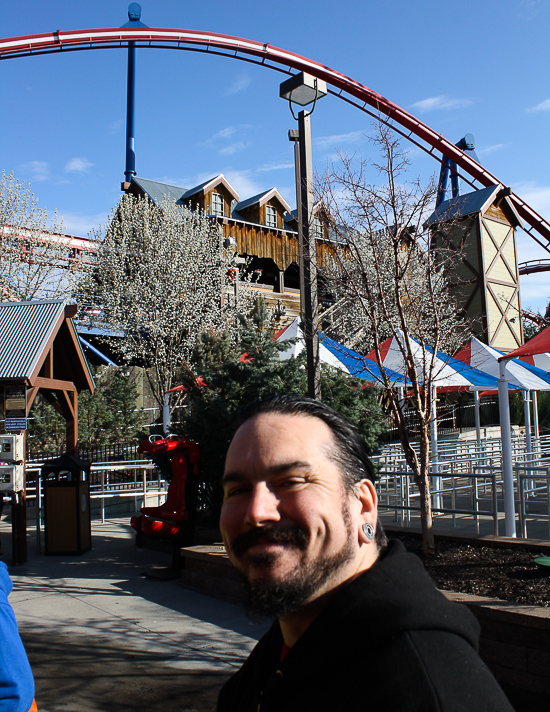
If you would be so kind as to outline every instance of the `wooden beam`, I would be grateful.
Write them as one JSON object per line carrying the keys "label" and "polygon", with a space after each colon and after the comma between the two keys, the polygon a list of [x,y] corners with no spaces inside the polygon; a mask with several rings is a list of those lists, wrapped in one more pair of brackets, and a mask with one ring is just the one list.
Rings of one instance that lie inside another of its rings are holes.
{"label": "wooden beam", "polygon": [[50,378],[36,377],[31,384],[33,387],[37,387],[44,390],[67,391],[71,391],[75,390],[75,386],[73,382]]}
{"label": "wooden beam", "polygon": [[39,391],[39,386],[35,386],[27,391],[26,406],[26,415],[27,417],[30,410]]}
{"label": "wooden beam", "polygon": [[76,456],[77,456],[78,452],[78,395],[75,389],[72,394],[65,392],[66,399],[72,399],[71,408],[73,415],[72,419],[67,419],[66,424],[66,442],[67,452]]}
{"label": "wooden beam", "polygon": [[62,400],[61,404],[64,411],[67,414],[66,417],[67,422],[72,419],[74,420],[75,416],[74,401],[75,403],[75,390],[70,391],[64,390],[60,392],[62,396]]}

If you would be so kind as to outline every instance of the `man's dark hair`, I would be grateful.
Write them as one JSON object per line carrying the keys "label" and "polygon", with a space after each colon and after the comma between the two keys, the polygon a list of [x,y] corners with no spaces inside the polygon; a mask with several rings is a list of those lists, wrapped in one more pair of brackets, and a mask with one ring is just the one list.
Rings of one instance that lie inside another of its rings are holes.
{"label": "man's dark hair", "polygon": [[[335,442],[336,448],[328,454],[336,463],[340,469],[345,490],[350,494],[355,494],[355,485],[365,479],[370,479],[373,483],[376,479],[374,467],[370,459],[367,446],[357,429],[353,424],[340,414],[324,403],[299,394],[276,395],[250,403],[242,412],[234,432],[248,420],[257,415],[271,413],[287,415],[305,415],[320,419],[330,428]],[[377,521],[376,532],[376,539],[379,549],[384,548],[387,544],[386,536],[379,521]]]}

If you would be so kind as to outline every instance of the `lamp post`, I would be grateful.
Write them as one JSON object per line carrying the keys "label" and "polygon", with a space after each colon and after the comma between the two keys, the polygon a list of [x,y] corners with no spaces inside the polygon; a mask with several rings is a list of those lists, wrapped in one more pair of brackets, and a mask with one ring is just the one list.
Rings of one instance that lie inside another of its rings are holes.
{"label": "lamp post", "polygon": [[[318,99],[326,95],[327,91],[325,82],[302,72],[291,77],[280,85],[280,97],[288,100],[292,115],[298,122],[298,131],[289,131],[289,140],[297,142],[298,151],[295,147],[300,268],[301,306],[304,322],[308,383],[308,395],[318,400],[321,398],[320,379],[318,302],[317,281],[316,242],[313,227],[313,195],[311,134],[310,117]],[[301,110],[296,117],[292,108],[292,102],[302,106],[313,105],[310,111]]]}

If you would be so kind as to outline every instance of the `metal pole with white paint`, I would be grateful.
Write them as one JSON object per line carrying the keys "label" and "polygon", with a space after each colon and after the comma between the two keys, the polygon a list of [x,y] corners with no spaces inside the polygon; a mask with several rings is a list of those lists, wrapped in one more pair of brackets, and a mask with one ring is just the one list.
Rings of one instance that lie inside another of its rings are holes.
{"label": "metal pole with white paint", "polygon": [[501,438],[502,460],[502,474],[505,520],[505,536],[516,538],[515,507],[513,469],[511,438],[511,431],[510,416],[508,394],[508,382],[506,376],[506,359],[499,362],[499,376],[498,385]]}

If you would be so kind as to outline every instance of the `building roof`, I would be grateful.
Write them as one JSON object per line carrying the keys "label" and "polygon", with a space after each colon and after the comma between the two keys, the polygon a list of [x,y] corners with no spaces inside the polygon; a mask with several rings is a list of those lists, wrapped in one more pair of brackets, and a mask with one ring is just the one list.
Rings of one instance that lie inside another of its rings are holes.
{"label": "building roof", "polygon": [[[495,185],[458,196],[449,200],[443,201],[427,220],[424,226],[428,226],[435,223],[479,213],[484,213],[496,199],[499,192],[503,189],[501,185]],[[504,197],[504,201],[517,221],[518,226],[522,224],[522,221],[508,197]]]}
{"label": "building roof", "polygon": [[291,206],[286,202],[277,189],[274,187],[270,189],[238,203],[235,207],[235,211],[241,211],[254,205],[257,204],[261,206],[263,205],[273,198],[277,199],[286,212],[291,213]]}
{"label": "building roof", "polygon": [[132,183],[135,183],[142,192],[146,193],[153,202],[160,203],[165,197],[169,201],[174,201],[178,202],[187,189],[182,187],[166,183],[151,180],[136,176],[132,176]]}
{"label": "building roof", "polygon": [[196,194],[201,193],[205,194],[214,188],[221,184],[230,192],[237,201],[240,199],[238,194],[231,184],[226,179],[223,174],[220,174],[215,177],[206,181],[195,187],[187,190],[181,197],[182,200],[186,200]]}
{"label": "building roof", "polygon": [[[65,381],[72,381],[78,389],[88,388],[93,391],[94,386],[92,374],[82,348],[71,317],[76,314],[76,305],[67,306],[63,300],[42,300],[38,301],[0,303],[0,380],[23,380],[28,385],[33,385],[46,358],[55,340],[60,347],[53,365],[53,378]],[[71,364],[70,368],[65,368],[67,362]]]}

